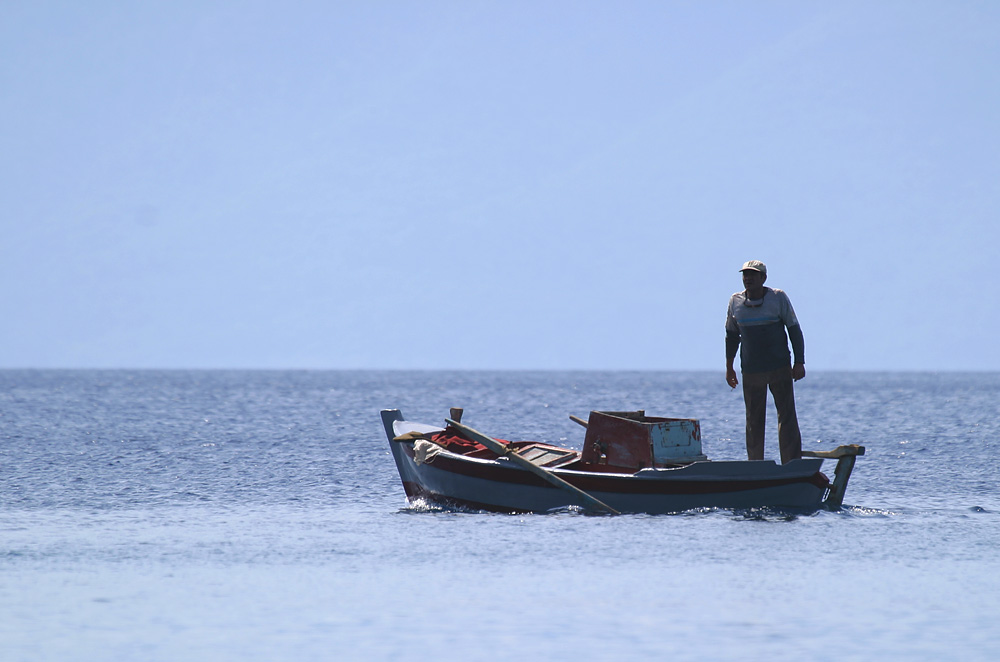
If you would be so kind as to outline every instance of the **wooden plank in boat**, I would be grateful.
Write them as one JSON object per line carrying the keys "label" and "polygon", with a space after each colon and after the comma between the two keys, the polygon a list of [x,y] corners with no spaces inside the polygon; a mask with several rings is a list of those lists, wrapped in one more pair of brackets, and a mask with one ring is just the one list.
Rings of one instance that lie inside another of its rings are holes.
{"label": "wooden plank in boat", "polygon": [[577,459],[579,454],[575,451],[546,446],[530,445],[517,450],[518,455],[531,462],[537,466],[548,467],[558,466]]}

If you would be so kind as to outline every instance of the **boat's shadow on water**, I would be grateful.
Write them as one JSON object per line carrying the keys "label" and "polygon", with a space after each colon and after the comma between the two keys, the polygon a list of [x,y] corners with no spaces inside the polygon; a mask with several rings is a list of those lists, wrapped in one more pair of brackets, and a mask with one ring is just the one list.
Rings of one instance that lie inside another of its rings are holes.
{"label": "boat's shadow on water", "polygon": [[614,518],[653,518],[721,516],[739,521],[759,521],[768,522],[795,521],[801,518],[822,516],[845,517],[890,517],[898,514],[888,510],[850,505],[832,509],[826,508],[813,508],[809,509],[773,507],[762,507],[739,509],[715,508],[698,508],[666,514],[628,513],[617,515],[610,515],[606,513],[597,513],[578,506],[569,506],[557,508],[541,513],[519,511],[501,512],[478,509],[459,504],[417,499],[398,510],[397,514],[412,515],[437,514],[473,514],[495,516],[523,516],[545,517],[560,516]]}

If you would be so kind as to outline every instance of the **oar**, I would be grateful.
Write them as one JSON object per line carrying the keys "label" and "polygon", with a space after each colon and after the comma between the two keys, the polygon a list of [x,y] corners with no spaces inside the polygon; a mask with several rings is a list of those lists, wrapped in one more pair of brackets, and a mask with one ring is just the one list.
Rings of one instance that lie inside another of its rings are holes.
{"label": "oar", "polygon": [[511,449],[492,438],[452,419],[446,419],[447,423],[468,439],[479,442],[498,455],[506,457],[525,469],[537,475],[552,484],[571,493],[589,507],[598,512],[603,511],[612,514],[620,514],[618,511],[589,494],[550,472],[544,468],[534,464]]}

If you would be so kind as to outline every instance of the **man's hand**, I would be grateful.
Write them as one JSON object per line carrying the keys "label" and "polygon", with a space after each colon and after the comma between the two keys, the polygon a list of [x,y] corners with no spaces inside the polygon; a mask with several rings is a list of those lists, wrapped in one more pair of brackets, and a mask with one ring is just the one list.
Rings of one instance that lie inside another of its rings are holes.
{"label": "man's hand", "polygon": [[805,369],[804,364],[800,363],[795,363],[792,368],[792,376],[794,381],[799,381],[805,377]]}
{"label": "man's hand", "polygon": [[731,367],[727,367],[726,376],[726,381],[730,387],[735,388],[739,383],[735,370]]}

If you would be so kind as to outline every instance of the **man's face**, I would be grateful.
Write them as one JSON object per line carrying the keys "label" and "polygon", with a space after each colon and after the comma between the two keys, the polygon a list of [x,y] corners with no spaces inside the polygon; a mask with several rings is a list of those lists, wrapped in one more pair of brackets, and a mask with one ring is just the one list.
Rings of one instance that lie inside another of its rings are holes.
{"label": "man's face", "polygon": [[753,290],[762,286],[765,279],[765,276],[758,271],[749,269],[742,271],[742,275],[744,287],[748,290]]}

